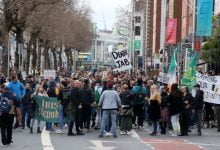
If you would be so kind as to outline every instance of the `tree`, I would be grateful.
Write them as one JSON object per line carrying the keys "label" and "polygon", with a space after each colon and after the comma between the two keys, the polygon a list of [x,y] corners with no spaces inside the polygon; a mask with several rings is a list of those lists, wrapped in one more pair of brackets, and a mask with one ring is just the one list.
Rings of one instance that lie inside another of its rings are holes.
{"label": "tree", "polygon": [[217,74],[218,73],[220,72],[220,60],[219,62],[220,54],[220,16],[215,16],[213,19],[213,23],[214,27],[213,30],[213,34],[211,38],[202,46],[201,59],[205,61],[208,65],[210,70],[214,70]]}

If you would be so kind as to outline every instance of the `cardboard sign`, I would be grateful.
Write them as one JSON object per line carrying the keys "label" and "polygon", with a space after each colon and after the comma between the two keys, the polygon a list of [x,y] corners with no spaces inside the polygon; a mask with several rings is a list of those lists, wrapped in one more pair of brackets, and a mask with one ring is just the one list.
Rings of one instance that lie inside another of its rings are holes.
{"label": "cardboard sign", "polygon": [[204,101],[207,102],[215,104],[220,104],[220,76],[211,76],[203,74],[197,72],[196,74],[196,78],[197,82],[200,86],[201,90],[203,90],[204,94]]}
{"label": "cardboard sign", "polygon": [[44,79],[55,79],[56,75],[56,71],[54,70],[44,70]]}
{"label": "cardboard sign", "polygon": [[130,58],[129,60],[127,50],[121,50],[123,51],[118,51],[112,52],[112,54],[114,61],[116,65],[116,68],[113,70],[116,71],[120,72],[123,71],[128,70],[132,68],[130,61]]}
{"label": "cardboard sign", "polygon": [[158,82],[164,83],[168,84],[169,79],[167,73],[160,72],[157,79]]}

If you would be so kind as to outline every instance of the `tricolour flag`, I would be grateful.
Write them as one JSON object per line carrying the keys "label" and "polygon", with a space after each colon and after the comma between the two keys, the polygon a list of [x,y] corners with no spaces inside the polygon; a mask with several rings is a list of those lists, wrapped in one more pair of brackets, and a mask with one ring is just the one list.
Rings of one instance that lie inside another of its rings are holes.
{"label": "tricolour flag", "polygon": [[177,83],[177,68],[176,70],[177,66],[177,58],[176,60],[177,54],[177,50],[174,51],[169,67],[168,74],[169,81],[168,79],[168,87],[170,91],[171,89],[172,84]]}

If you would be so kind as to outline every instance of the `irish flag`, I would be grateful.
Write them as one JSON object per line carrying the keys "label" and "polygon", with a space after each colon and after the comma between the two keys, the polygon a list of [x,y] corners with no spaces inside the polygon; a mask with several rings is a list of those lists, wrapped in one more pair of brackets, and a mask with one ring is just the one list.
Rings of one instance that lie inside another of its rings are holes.
{"label": "irish flag", "polygon": [[177,53],[177,50],[175,50],[172,57],[169,68],[168,73],[168,79],[169,77],[168,86],[169,90],[171,90],[171,88],[172,84],[177,83],[177,75],[176,77],[177,73],[176,69],[177,65],[176,57]]}

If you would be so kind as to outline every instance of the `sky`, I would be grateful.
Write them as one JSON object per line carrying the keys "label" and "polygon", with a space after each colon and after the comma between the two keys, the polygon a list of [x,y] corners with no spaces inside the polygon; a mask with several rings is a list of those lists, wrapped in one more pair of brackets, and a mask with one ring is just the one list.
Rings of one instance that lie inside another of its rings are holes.
{"label": "sky", "polygon": [[92,10],[93,10],[93,22],[98,24],[97,25],[98,29],[105,29],[105,23],[106,25],[107,30],[111,30],[112,29],[114,24],[116,21],[116,12],[117,8],[124,8],[128,7],[128,4],[132,1],[130,0],[87,0],[90,5]]}

